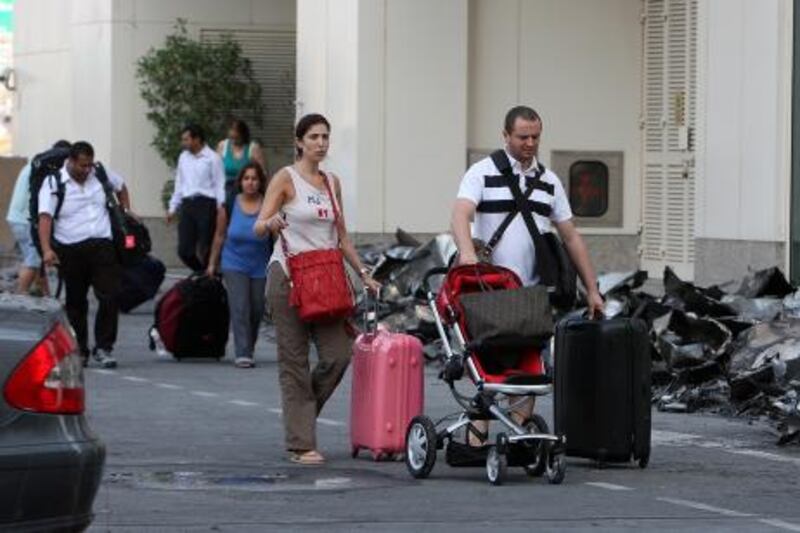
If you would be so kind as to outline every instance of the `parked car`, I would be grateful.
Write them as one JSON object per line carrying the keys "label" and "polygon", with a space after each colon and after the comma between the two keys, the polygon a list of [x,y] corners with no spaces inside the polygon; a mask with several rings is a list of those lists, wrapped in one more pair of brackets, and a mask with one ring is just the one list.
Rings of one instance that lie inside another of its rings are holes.
{"label": "parked car", "polygon": [[105,457],[105,446],[89,427],[84,415],[85,397],[82,362],[74,336],[61,305],[56,300],[4,294],[0,294],[0,383],[2,387],[0,398],[0,531],[83,531],[93,519],[92,505],[100,484]]}

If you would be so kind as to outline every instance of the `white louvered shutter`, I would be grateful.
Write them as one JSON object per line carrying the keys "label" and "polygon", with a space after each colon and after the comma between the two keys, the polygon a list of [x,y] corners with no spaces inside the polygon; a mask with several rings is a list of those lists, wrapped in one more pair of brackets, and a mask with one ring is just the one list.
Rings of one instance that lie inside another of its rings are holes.
{"label": "white louvered shutter", "polygon": [[697,75],[697,0],[644,0],[644,60],[642,125],[644,153],[643,170],[643,220],[641,245],[642,267],[659,278],[668,264],[682,277],[692,279],[694,275],[695,180],[694,147],[696,143]]}
{"label": "white louvered shutter", "polygon": [[229,35],[242,47],[243,55],[250,60],[256,81],[260,84],[265,111],[262,120],[262,127],[257,127],[251,112],[243,109],[238,116],[249,123],[253,138],[260,141],[263,145],[267,154],[269,167],[281,166],[274,159],[277,154],[278,158],[291,160],[293,149],[293,132],[295,116],[296,38],[295,30],[201,29],[201,40],[208,42],[218,42],[225,35]]}

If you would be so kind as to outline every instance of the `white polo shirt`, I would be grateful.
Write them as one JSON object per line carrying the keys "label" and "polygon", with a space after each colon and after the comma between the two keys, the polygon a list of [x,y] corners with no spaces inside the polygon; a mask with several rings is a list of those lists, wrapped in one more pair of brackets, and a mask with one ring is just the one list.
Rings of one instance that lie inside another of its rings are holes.
{"label": "white polo shirt", "polygon": [[[508,227],[493,252],[493,263],[511,269],[517,274],[525,285],[532,285],[538,282],[538,276],[534,276],[536,260],[535,248],[530,234],[521,215],[518,214]],[[482,202],[503,201],[513,201],[513,196],[507,186],[501,185],[498,178],[502,175],[489,156],[471,166],[462,180],[457,198],[468,200],[479,206]],[[555,173],[547,169],[541,177],[542,182],[552,188],[552,196],[548,191],[536,189],[529,198],[535,202],[548,205],[550,210],[549,217],[533,212],[534,218],[540,233],[554,231],[551,222],[564,222],[574,217],[561,181]],[[501,223],[507,216],[508,212],[483,212],[477,211],[473,227],[473,236],[487,243]],[[523,170],[520,163],[506,151],[513,173],[520,177],[520,188],[524,193],[527,189],[528,181],[525,177],[535,177],[538,163],[535,159],[530,167]]]}
{"label": "white polo shirt", "polygon": [[185,149],[179,157],[175,180],[175,188],[169,204],[169,212],[174,214],[180,206],[184,199],[200,196],[216,200],[219,207],[225,204],[225,174],[222,160],[218,154],[206,145],[196,155]]}
{"label": "white polo shirt", "polygon": [[[65,165],[60,172],[59,178],[65,187],[64,201],[57,218],[54,222],[54,237],[57,242],[66,245],[74,244],[90,239],[112,239],[112,230],[103,187],[93,171],[83,184],[78,184],[68,173]],[[48,214],[53,216],[57,206],[57,185],[54,179],[46,178],[39,191],[39,214]],[[109,181],[116,192],[122,191],[124,180],[117,174],[107,169]]]}

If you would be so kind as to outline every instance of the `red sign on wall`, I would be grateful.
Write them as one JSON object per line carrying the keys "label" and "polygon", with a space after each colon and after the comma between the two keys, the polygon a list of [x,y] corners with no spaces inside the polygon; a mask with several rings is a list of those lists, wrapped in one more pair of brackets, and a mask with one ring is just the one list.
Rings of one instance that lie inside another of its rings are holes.
{"label": "red sign on wall", "polygon": [[569,176],[569,187],[568,194],[571,207],[575,216],[592,218],[601,217],[608,211],[609,189],[609,171],[605,163],[598,161],[577,161],[570,167]]}

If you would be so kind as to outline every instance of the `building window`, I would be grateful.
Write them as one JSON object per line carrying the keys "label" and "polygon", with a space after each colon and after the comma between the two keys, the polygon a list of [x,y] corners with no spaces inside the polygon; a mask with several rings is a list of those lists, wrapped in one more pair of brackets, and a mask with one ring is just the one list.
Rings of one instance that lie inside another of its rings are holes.
{"label": "building window", "polygon": [[607,165],[600,161],[579,160],[571,165],[569,171],[569,199],[574,215],[578,217],[595,218],[602,217],[607,213],[609,205],[609,170]]}
{"label": "building window", "polygon": [[278,29],[219,29],[203,28],[200,33],[201,40],[208,42],[220,42],[225,36],[229,36],[240,45],[244,56],[250,60],[255,78],[261,87],[264,110],[261,127],[256,127],[252,111],[244,109],[237,113],[237,117],[245,120],[250,124],[252,137],[263,145],[269,175],[294,161],[294,141],[296,66],[296,32],[294,28]]}

